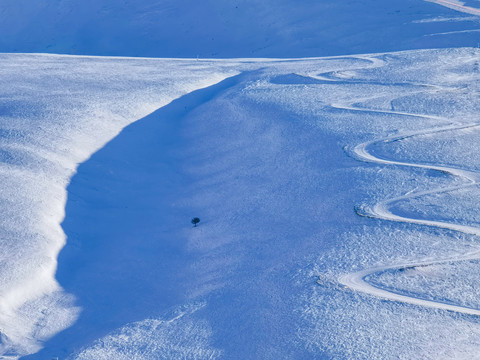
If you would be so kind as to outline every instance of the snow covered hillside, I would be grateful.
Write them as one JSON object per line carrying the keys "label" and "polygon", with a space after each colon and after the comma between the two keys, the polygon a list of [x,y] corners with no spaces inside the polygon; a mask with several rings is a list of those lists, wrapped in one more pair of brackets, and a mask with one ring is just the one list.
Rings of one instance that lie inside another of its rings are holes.
{"label": "snow covered hillside", "polygon": [[[6,214],[2,221],[2,355],[6,359],[41,351],[24,359],[66,358],[77,359],[263,358],[376,359],[409,359],[470,358],[479,351],[480,329],[476,314],[480,308],[474,274],[479,252],[473,197],[479,193],[469,180],[480,167],[478,156],[479,50],[466,48],[295,60],[226,60],[206,61],[90,58],[41,55],[3,55],[2,82],[16,85],[2,95],[2,200]],[[62,225],[69,241],[59,257],[57,283],[53,278],[57,254],[66,239],[58,225],[64,216],[65,188],[77,164],[119,132],[126,125],[156,108],[160,109],[128,127],[79,167],[69,186],[65,220]],[[193,216],[201,217],[200,227],[192,228],[189,222]]]}
{"label": "snow covered hillside", "polygon": [[[479,20],[465,7],[451,5],[463,3],[455,0],[430,2],[422,0],[355,0],[349,1],[327,0],[237,0],[233,1],[217,0],[196,1],[182,0],[2,0],[0,4],[0,52],[40,52],[97,55],[171,57],[295,57],[341,55],[414,49],[477,46],[479,37]],[[480,8],[478,0],[469,0],[468,6]],[[448,9],[440,5],[448,6],[462,13]]]}
{"label": "snow covered hillside", "polygon": [[0,326],[2,334],[2,354],[8,354],[12,345],[19,354],[37,349],[37,341],[48,337],[67,326],[74,320],[76,311],[68,308],[71,300],[61,293],[53,277],[56,269],[56,258],[66,239],[60,226],[65,213],[66,187],[77,166],[117,134],[124,126],[166,104],[175,98],[196,89],[213,84],[239,71],[223,65],[208,67],[208,63],[156,61],[114,60],[49,56],[13,55],[2,55],[0,66],[2,89],[0,108],[1,120],[1,140],[0,149],[2,186],[0,196],[2,205],[1,242],[2,265],[0,278],[1,288],[1,307]]}
{"label": "snow covered hillside", "polygon": [[[480,352],[480,290],[478,284],[480,220],[478,213],[480,170],[480,62],[479,37],[480,1],[434,0],[273,1],[97,0],[7,0],[0,2],[0,138],[0,359],[286,359],[474,359]],[[193,216],[201,219],[198,228],[189,224]],[[133,57],[82,56],[78,54],[137,56]],[[29,52],[75,54],[70,56]]]}

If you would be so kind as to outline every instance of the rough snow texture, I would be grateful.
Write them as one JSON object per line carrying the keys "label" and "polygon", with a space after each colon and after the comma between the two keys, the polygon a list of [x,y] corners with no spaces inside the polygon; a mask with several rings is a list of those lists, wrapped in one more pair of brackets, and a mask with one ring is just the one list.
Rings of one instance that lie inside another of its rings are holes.
{"label": "rough snow texture", "polygon": [[65,243],[65,236],[60,226],[64,216],[66,197],[66,187],[78,164],[84,161],[95,151],[120,132],[123,127],[182,95],[195,89],[211,85],[236,72],[222,65],[212,67],[192,61],[181,61],[75,58],[51,56],[19,55],[1,55],[0,72],[1,93],[0,98],[0,181],[2,185],[0,193],[0,250],[1,258],[0,281],[0,330],[2,334],[1,353],[27,354],[38,349],[38,341],[48,338],[74,321],[78,312],[70,296],[63,294],[54,278],[58,252]]}
{"label": "rough snow texture", "polygon": [[[38,343],[72,323],[71,328],[51,339],[37,358],[58,356],[84,359],[103,358],[256,358],[269,359],[288,358],[391,359],[392,354],[401,359],[473,358],[479,353],[480,329],[475,317],[382,299],[345,288],[337,281],[342,275],[377,266],[459,257],[480,249],[477,237],[455,231],[358,216],[355,211],[405,194],[461,185],[462,180],[429,168],[414,168],[360,161],[351,150],[359,144],[372,142],[372,150],[378,158],[416,161],[477,171],[477,130],[461,131],[466,141],[455,141],[456,132],[404,137],[379,145],[371,141],[404,134],[423,134],[433,128],[478,123],[479,50],[467,48],[296,60],[202,61],[85,58],[15,55],[4,55],[2,112],[4,186],[0,195],[11,213],[2,220],[2,254],[7,254],[0,276],[10,317],[2,322],[4,355],[16,356],[38,350]],[[429,271],[456,285],[450,288],[433,276],[407,278],[400,270],[371,275],[371,280],[388,289],[423,298],[479,308],[469,272],[474,264],[438,264]],[[72,182],[65,227],[71,240],[64,251],[73,257],[58,274],[69,291],[64,293],[53,278],[57,254],[65,239],[59,224],[64,217],[65,188],[76,167],[128,124],[175,99],[179,99],[129,127],[84,163]],[[445,221],[475,223],[472,211],[461,206],[468,194],[459,194],[456,214],[443,213]],[[397,206],[405,217],[421,212],[430,219],[440,212],[427,213],[421,201],[431,201],[430,196]],[[162,315],[194,303],[203,305],[179,317]],[[189,220],[196,215],[202,219],[199,228],[190,228]],[[30,287],[32,276],[41,277],[42,287]],[[479,195],[477,188],[470,188],[472,198]],[[212,86],[228,76],[242,74]]]}
{"label": "rough snow texture", "polygon": [[[318,320],[304,335],[313,349],[324,350],[335,358],[376,359],[396,358],[401,359],[464,359],[477,358],[480,335],[477,318],[458,314],[469,308],[478,313],[480,301],[470,275],[478,265],[475,261],[467,261],[469,257],[478,258],[479,247],[476,224],[474,199],[480,195],[476,186],[468,187],[469,181],[454,174],[478,171],[478,129],[469,125],[478,123],[478,52],[453,52],[458,55],[447,64],[443,55],[431,62],[431,68],[418,58],[413,63],[407,60],[410,56],[387,55],[381,68],[358,72],[348,80],[366,84],[388,81],[392,87],[402,87],[403,91],[393,98],[388,92],[378,91],[372,86],[366,95],[338,101],[335,107],[374,120],[376,125],[368,139],[373,157],[369,158],[367,153],[359,159],[366,161],[355,170],[363,178],[358,185],[356,210],[362,215],[362,203],[372,210],[365,213],[376,218],[383,213],[398,216],[394,224],[366,217],[360,222],[364,226],[336,237],[340,245],[320,258],[311,275],[318,275],[318,285],[306,299],[309,303],[304,310],[304,318]],[[385,268],[363,279],[378,288],[411,299],[394,301],[396,297],[372,293],[360,287],[355,292],[338,283],[346,274]],[[459,312],[422,308],[417,300],[431,301],[428,306],[442,308],[442,304],[458,305]],[[405,163],[425,164],[425,168],[410,169]],[[437,228],[440,221],[460,231]],[[436,167],[458,169],[451,172],[431,170]],[[402,57],[406,66],[391,67]],[[419,219],[425,226],[411,224],[410,219]],[[348,142],[351,150],[363,141]],[[461,223],[473,226],[465,234]],[[363,126],[358,123],[357,133],[363,133]],[[444,128],[451,130],[437,132],[430,130]],[[377,208],[374,204],[385,204],[385,208]],[[383,141],[389,135],[394,141]],[[404,200],[388,202],[396,198]],[[425,266],[414,266],[423,262]]]}
{"label": "rough snow texture", "polygon": [[167,320],[155,319],[148,319],[128,325],[114,333],[100,339],[91,347],[81,352],[75,359],[80,360],[88,360],[92,359],[105,360],[113,359],[126,360],[173,359],[216,359],[221,357],[221,352],[209,345],[212,330],[204,320],[195,319],[194,314],[202,305],[190,305],[183,309],[179,309],[173,318]]}

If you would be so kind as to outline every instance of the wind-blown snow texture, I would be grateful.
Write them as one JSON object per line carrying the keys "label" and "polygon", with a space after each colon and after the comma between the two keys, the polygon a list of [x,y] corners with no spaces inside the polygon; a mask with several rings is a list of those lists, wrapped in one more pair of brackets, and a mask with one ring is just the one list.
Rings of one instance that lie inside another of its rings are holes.
{"label": "wind-blown snow texture", "polygon": [[[49,55],[4,54],[0,56],[0,210],[0,334],[0,359],[28,358],[111,359],[209,358],[472,359],[479,353],[480,329],[477,318],[480,306],[474,274],[480,255],[476,204],[478,175],[480,52],[475,48],[447,48],[478,43],[478,1],[379,1],[225,2],[49,1],[6,0],[0,4],[0,50],[16,52],[46,51],[80,54],[223,57],[230,56],[304,56],[379,52],[375,54],[288,60],[194,60],[76,57]],[[447,49],[384,53],[391,50],[445,47]],[[188,222],[194,216],[201,217],[200,227],[193,229]]]}
{"label": "wind-blown snow texture", "polygon": [[0,283],[1,293],[0,330],[2,334],[2,353],[27,353],[38,349],[38,341],[47,338],[72,323],[76,316],[70,297],[61,293],[54,277],[58,252],[66,241],[60,225],[63,218],[66,199],[66,187],[78,164],[116,135],[125,126],[179,96],[198,88],[210,85],[235,73],[232,69],[185,61],[155,61],[115,60],[22,55],[2,55],[0,66],[2,89],[0,104],[1,134],[2,140],[0,146],[2,187],[0,195],[2,212],[0,252],[2,256]]}
{"label": "wind-blown snow texture", "polygon": [[[464,186],[466,181],[427,167],[419,169],[358,161],[352,150],[356,145],[391,136],[398,138],[390,143],[372,143],[370,153],[392,161],[433,164],[476,171],[476,147],[478,102],[479,52],[475,49],[447,49],[320,59],[265,61],[192,61],[39,57],[45,64],[50,58],[81,70],[77,62],[142,64],[142,70],[169,65],[171,74],[197,73],[211,80],[214,72],[217,84],[185,95],[127,128],[79,168],[70,185],[64,228],[69,240],[59,259],[58,281],[65,291],[53,293],[77,299],[52,304],[44,318],[55,324],[58,312],[78,317],[73,325],[47,342],[43,350],[27,359],[42,359],[55,356],[83,359],[142,358],[322,358],[389,359],[393,352],[398,359],[470,358],[479,351],[480,329],[476,317],[461,315],[462,307],[480,309],[467,275],[477,263],[465,260],[479,249],[476,237],[462,232],[357,216],[355,206],[360,214],[380,202],[409,193]],[[379,294],[370,294],[366,286],[351,290],[342,286],[344,275],[375,268],[382,272],[369,272],[365,280],[380,289],[409,297],[406,305],[400,296],[386,303]],[[34,345],[10,341],[12,355],[35,350]],[[466,278],[451,286],[441,286],[436,277],[444,273],[449,279]],[[25,315],[38,331],[43,325],[30,312]],[[198,228],[190,228],[189,219],[198,215],[202,220]],[[401,216],[415,218],[415,213],[403,205]],[[443,311],[445,302],[459,307],[451,313]],[[422,141],[437,137],[444,140],[423,146]],[[405,279],[405,270],[423,279]],[[421,307],[425,299],[439,306]],[[464,189],[474,196],[478,191],[472,186]],[[446,193],[436,192],[440,202]],[[469,226],[468,210],[463,221]]]}

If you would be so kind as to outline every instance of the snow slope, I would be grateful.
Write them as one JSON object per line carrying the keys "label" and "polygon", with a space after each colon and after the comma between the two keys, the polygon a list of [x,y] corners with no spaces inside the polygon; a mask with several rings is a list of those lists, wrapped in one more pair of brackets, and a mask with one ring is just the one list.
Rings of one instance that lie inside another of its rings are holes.
{"label": "snow slope", "polygon": [[[447,173],[478,170],[478,128],[470,126],[478,120],[479,50],[467,48],[296,60],[192,61],[125,59],[121,62],[167,63],[185,70],[184,66],[233,75],[215,85],[188,93],[129,127],[79,167],[70,185],[64,228],[69,240],[60,256],[57,280],[80,310],[76,323],[44,344],[44,349],[25,359],[66,358],[78,359],[259,358],[421,359],[472,358],[479,351],[480,329],[476,314],[480,308],[476,283],[469,279],[477,264],[469,255],[480,251],[477,236],[456,231],[476,226],[468,221],[469,209],[455,206],[465,217],[462,224],[441,229],[403,220],[415,216],[404,205],[396,222],[357,215],[385,200],[436,195],[435,206],[441,206],[450,190],[462,188],[466,182]],[[347,274],[361,273],[360,287],[345,288]],[[444,273],[462,280],[448,286],[439,286]],[[200,227],[192,228],[188,221],[194,216],[201,217]],[[471,198],[479,194],[476,186],[465,188]],[[383,291],[369,292],[365,282]],[[359,161],[358,154],[365,154],[370,162]],[[430,224],[437,220],[424,213]],[[401,163],[427,164],[420,167]]]}
{"label": "snow slope", "polygon": [[71,324],[77,313],[69,296],[62,293],[54,278],[58,253],[65,243],[65,237],[60,225],[65,213],[66,187],[78,164],[84,161],[94,152],[119,133],[123,127],[187,92],[210,85],[238,71],[222,65],[210,67],[191,61],[143,60],[76,58],[34,55],[3,55],[0,67],[2,88],[0,111],[1,117],[1,141],[0,148],[2,187],[0,196],[2,205],[1,242],[2,263],[0,280],[1,286],[1,308],[0,327],[2,335],[2,353],[28,353],[38,349],[38,341],[48,337]]}
{"label": "snow slope", "polygon": [[[0,4],[0,52],[40,52],[93,55],[172,57],[296,57],[341,55],[429,48],[478,46],[478,33],[469,31],[479,29],[478,18],[455,10],[466,10],[458,5],[445,8],[439,5],[448,5],[446,1],[428,2],[421,0],[358,0],[348,1],[326,0],[261,0],[239,0],[233,1],[209,0],[200,2],[189,0],[51,0],[47,1],[17,0],[3,0]],[[476,0],[470,7],[480,8]],[[462,4],[454,0],[449,3]]]}
{"label": "snow slope", "polygon": [[[449,62],[438,58],[430,63],[433,68],[423,68],[424,63],[417,58],[411,62],[412,69],[392,66],[400,58],[391,53],[383,70],[362,73],[348,79],[349,84],[371,84],[381,80],[404,88],[396,97],[384,92],[338,100],[333,106],[356,117],[371,118],[383,129],[401,121],[401,125],[379,133],[376,127],[368,140],[351,142],[347,150],[356,158],[367,163],[361,166],[363,178],[359,191],[364,192],[354,209],[365,220],[363,230],[346,231],[340,237],[341,246],[321,256],[312,275],[319,274],[318,287],[313,291],[305,311],[305,318],[316,318],[318,322],[307,333],[311,346],[318,349],[328,349],[335,358],[383,359],[388,358],[412,359],[470,359],[478,357],[478,319],[479,309],[478,286],[469,275],[478,271],[478,225],[466,217],[473,211],[464,197],[457,196],[460,190],[471,200],[478,198],[478,156],[474,155],[478,152],[478,52],[460,54],[457,50]],[[346,83],[341,73],[331,79]],[[417,200],[415,209],[407,204],[413,199]],[[451,205],[458,212],[454,215],[448,209]],[[327,327],[331,334],[321,333]]]}
{"label": "snow slope", "polygon": [[[298,59],[193,60],[10,54],[0,55],[0,172],[2,179],[0,233],[0,359],[65,357],[82,359],[231,358],[297,358],[386,359],[392,356],[407,359],[473,358],[479,352],[478,287],[471,275],[478,265],[478,219],[476,208],[478,157],[479,52],[475,48],[448,48],[478,45],[478,1],[290,1],[235,2],[143,1],[5,0],[0,5],[0,51],[143,56],[200,57],[278,56]],[[188,220],[195,215],[203,219],[199,228],[191,229]],[[385,53],[393,50],[437,48],[447,49]],[[342,55],[337,57],[303,59],[299,56]]]}

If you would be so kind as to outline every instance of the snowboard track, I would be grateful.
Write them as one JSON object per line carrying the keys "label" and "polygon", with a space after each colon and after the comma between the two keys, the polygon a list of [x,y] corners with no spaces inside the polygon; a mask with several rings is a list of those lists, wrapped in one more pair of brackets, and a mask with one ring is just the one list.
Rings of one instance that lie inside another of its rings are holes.
{"label": "snowboard track", "polygon": [[[480,173],[474,171],[450,166],[392,160],[374,155],[370,150],[375,144],[381,142],[388,143],[418,136],[429,135],[444,132],[449,132],[480,127],[480,123],[455,123],[446,118],[425,114],[417,114],[391,110],[383,110],[356,106],[356,102],[337,104],[331,104],[332,108],[344,111],[357,112],[366,112],[374,114],[385,114],[397,116],[414,117],[438,121],[441,125],[428,129],[381,138],[365,142],[354,146],[350,151],[353,156],[362,161],[384,165],[430,170],[437,171],[451,176],[457,179],[460,184],[435,188],[423,191],[411,191],[403,195],[379,202],[372,207],[362,206],[354,208],[358,215],[379,219],[413,224],[449,230],[480,237],[480,228],[472,226],[452,223],[443,221],[420,219],[397,215],[388,209],[395,203],[427,195],[449,192],[475,186],[480,183]],[[338,282],[349,289],[387,300],[469,315],[480,316],[480,308],[473,308],[404,294],[380,285],[368,283],[367,278],[372,275],[387,271],[404,270],[413,268],[439,264],[449,264],[480,259],[480,249],[435,260],[429,260],[421,259],[376,266],[352,273],[342,275],[337,278]],[[341,72],[334,73],[330,72],[316,76],[317,79],[334,82],[363,83],[355,79],[347,80],[341,76]],[[405,82],[405,86],[419,86],[419,93],[431,90],[436,91],[442,88],[436,85]],[[383,61],[374,57],[363,56],[358,59],[371,60],[371,66],[359,68],[357,70],[380,67],[384,65]],[[443,88],[448,91],[452,89]]]}

